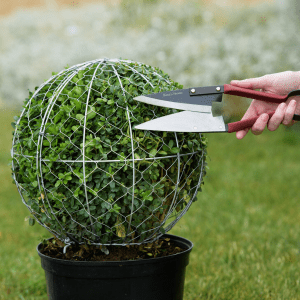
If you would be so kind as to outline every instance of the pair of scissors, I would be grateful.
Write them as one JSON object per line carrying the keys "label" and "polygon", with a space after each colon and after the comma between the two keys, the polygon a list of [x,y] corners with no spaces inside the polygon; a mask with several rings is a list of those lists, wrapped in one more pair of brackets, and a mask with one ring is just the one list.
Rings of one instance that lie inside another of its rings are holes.
{"label": "pair of scissors", "polygon": [[[203,133],[218,132],[226,132],[230,133],[249,128],[251,128],[259,117],[255,117],[236,122],[225,124],[222,111],[222,100],[223,94],[227,94],[232,95],[250,98],[263,101],[277,103],[285,102],[290,97],[300,95],[300,90],[291,91],[288,95],[281,95],[269,93],[233,86],[229,84],[214,86],[198,87],[168,91],[146,95],[142,95],[132,98],[137,101],[153,105],[177,109],[184,111],[151,120],[147,122],[135,126],[135,129],[157,131],[182,132],[199,132]],[[300,122],[300,115],[295,114],[292,119]],[[276,111],[268,113],[271,118]]]}

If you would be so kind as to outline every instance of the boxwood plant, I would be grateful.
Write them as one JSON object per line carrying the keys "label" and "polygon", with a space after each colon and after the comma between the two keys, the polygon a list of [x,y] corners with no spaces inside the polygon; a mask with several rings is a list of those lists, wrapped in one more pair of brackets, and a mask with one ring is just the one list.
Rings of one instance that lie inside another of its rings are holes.
{"label": "boxwood plant", "polygon": [[176,110],[136,102],[132,97],[183,88],[178,83],[171,80],[168,75],[159,69],[140,63],[124,60],[99,59],[70,67],[68,66],[59,73],[53,73],[51,78],[35,89],[34,93],[29,91],[29,97],[25,100],[21,115],[15,117],[12,156],[12,174],[23,201],[33,216],[30,220],[31,225],[35,219],[63,242],[68,238],[80,244],[130,244],[153,241],[172,228],[196,198],[197,191],[201,190],[206,172],[206,140],[201,134],[191,133],[156,132],[135,130],[134,126],[151,119],[177,112]]}

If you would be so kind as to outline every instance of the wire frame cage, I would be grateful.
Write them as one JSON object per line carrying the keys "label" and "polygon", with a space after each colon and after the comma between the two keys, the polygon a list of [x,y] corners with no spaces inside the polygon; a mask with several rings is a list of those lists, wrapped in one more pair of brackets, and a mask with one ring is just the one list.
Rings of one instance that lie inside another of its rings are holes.
{"label": "wire frame cage", "polygon": [[128,60],[104,58],[68,67],[58,73],[53,73],[51,78],[35,89],[35,93],[29,92],[30,98],[26,99],[20,116],[16,120],[11,152],[12,162],[12,176],[24,203],[36,221],[65,244],[73,243],[95,245],[129,245],[153,242],[172,228],[185,213],[196,199],[197,193],[201,188],[206,171],[206,139],[199,133],[154,132],[135,130],[133,126],[158,117],[176,112],[176,110],[136,102],[132,98],[138,95],[177,89],[181,87],[161,70],[144,64]]}

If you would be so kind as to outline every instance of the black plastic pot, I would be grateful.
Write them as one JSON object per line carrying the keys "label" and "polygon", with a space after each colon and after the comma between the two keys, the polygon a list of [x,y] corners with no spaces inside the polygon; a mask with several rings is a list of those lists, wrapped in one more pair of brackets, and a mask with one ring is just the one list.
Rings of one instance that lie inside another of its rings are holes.
{"label": "black plastic pot", "polygon": [[169,238],[176,243],[176,245],[187,249],[180,253],[164,257],[132,261],[104,262],[86,262],[65,260],[52,258],[44,255],[39,251],[41,243],[37,246],[38,253],[41,258],[41,265],[45,271],[48,296],[50,300],[87,300],[91,299],[96,300],[183,300],[185,273],[186,267],[189,262],[189,255],[193,247],[193,243],[187,239],[169,234],[165,234],[162,238]]}

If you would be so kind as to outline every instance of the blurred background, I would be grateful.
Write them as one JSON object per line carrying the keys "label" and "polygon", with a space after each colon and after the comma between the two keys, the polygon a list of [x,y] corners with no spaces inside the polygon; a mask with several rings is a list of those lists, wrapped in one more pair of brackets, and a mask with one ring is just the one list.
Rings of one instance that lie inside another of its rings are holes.
{"label": "blurred background", "polygon": [[[300,71],[300,41],[299,37],[300,5],[297,0],[169,0],[165,1],[155,0],[12,0],[0,2],[0,258],[0,299],[47,299],[44,275],[35,248],[42,237],[51,237],[46,230],[38,225],[32,228],[24,220],[29,214],[22,202],[16,186],[12,184],[11,172],[8,163],[12,141],[12,129],[13,116],[19,116],[24,101],[30,91],[51,77],[52,72],[60,72],[67,64],[70,66],[98,58],[119,58],[142,62],[161,69],[185,87],[214,85],[229,83],[233,79],[242,79],[290,70]],[[194,244],[186,277],[185,300],[194,299],[300,299],[299,254],[300,249],[299,220],[300,207],[298,194],[300,169],[298,162],[300,158],[298,124],[288,129],[282,126],[275,132],[265,131],[261,136],[253,136],[250,132],[242,141],[238,141],[233,134],[207,134],[208,141],[209,167],[206,183],[196,202],[178,224],[169,232],[191,239]],[[229,116],[226,121],[237,121],[243,116],[252,99],[225,96]]]}
{"label": "blurred background", "polygon": [[[250,0],[170,0],[166,1],[154,0],[106,0],[102,1],[90,0],[78,1],[62,0],[13,0],[0,2],[0,107],[8,106],[14,108],[19,107],[28,95],[28,89],[32,90],[50,77],[53,71],[58,72],[68,64],[70,66],[97,58],[120,58],[138,61],[160,68],[186,87],[229,83],[230,79],[241,79],[289,70],[299,70],[298,52],[300,41],[295,36],[297,32],[299,11],[296,0],[270,0],[266,1]],[[234,116],[243,113],[250,102],[245,99],[236,99],[229,113]]]}
{"label": "blurred background", "polygon": [[33,90],[51,76],[52,71],[58,72],[68,64],[70,66],[97,58],[120,58],[138,61],[160,68],[186,87],[229,83],[230,79],[241,79],[260,76],[270,73],[300,69],[298,55],[300,40],[296,38],[298,29],[298,16],[297,1],[262,0],[171,0],[167,1],[149,0],[70,1],[66,0],[11,0],[0,2],[0,96],[2,105],[21,105],[28,94],[27,89]]}

